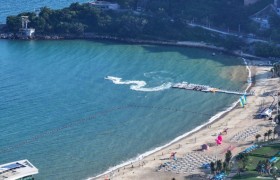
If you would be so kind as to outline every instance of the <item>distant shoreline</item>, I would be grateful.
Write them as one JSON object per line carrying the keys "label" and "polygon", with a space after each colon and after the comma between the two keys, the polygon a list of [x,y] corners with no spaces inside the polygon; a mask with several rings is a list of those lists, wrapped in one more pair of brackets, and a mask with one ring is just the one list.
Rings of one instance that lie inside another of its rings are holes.
{"label": "distant shoreline", "polygon": [[202,41],[201,42],[191,41],[186,41],[164,40],[147,40],[141,39],[125,38],[113,36],[103,35],[98,35],[90,33],[87,33],[82,36],[74,35],[63,35],[65,36],[57,35],[38,35],[31,39],[25,38],[21,38],[17,37],[10,33],[6,33],[4,34],[0,34],[0,39],[17,40],[105,40],[118,42],[132,44],[144,44],[170,46],[189,47],[194,48],[198,48],[211,50],[223,52],[232,55],[249,59],[264,59],[250,54],[245,54],[240,51],[232,51],[228,50],[223,47],[219,47]]}

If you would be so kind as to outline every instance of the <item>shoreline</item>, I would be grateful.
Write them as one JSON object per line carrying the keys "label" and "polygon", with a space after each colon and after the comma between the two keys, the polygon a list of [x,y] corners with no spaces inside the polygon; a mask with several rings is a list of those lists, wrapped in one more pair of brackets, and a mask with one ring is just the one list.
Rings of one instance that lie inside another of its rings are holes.
{"label": "shoreline", "polygon": [[[92,177],[86,178],[86,180],[93,180],[101,178],[103,176],[108,176],[108,174],[133,163],[140,161],[147,157],[151,156],[162,150],[171,146],[177,143],[185,138],[189,137],[194,134],[204,129],[208,126],[220,120],[237,107],[239,102],[239,98],[238,100],[234,102],[228,107],[226,109],[219,112],[212,116],[208,121],[193,129],[179,136],[167,143],[162,146],[156,147],[153,149],[143,153],[122,163],[110,168],[104,172],[96,176]],[[247,78],[251,80],[252,78],[252,73],[248,63],[245,58],[242,58],[244,65],[246,65],[246,68],[248,72],[248,74]],[[253,86],[253,84],[249,82],[244,91],[245,92],[249,91]]]}
{"label": "shoreline", "polygon": [[206,43],[202,41],[201,42],[195,41],[186,41],[164,40],[148,40],[140,39],[126,38],[114,36],[102,35],[98,35],[90,33],[84,33],[86,34],[80,36],[76,35],[62,35],[64,36],[58,35],[38,35],[34,38],[15,38],[11,33],[7,33],[7,35],[4,35],[0,33],[0,41],[1,39],[10,40],[94,40],[107,41],[111,41],[130,44],[143,44],[150,45],[171,46],[183,47],[196,48],[205,49],[222,52],[228,54],[249,59],[257,59],[264,60],[264,58],[249,54],[244,53],[240,50],[236,51],[232,51],[228,50],[223,47],[219,47],[212,44]]}
{"label": "shoreline", "polygon": [[199,126],[184,134],[177,137],[168,143],[162,146],[154,148],[153,150],[150,150],[141,154],[136,157],[126,161],[107,170],[105,172],[94,177],[91,177],[85,179],[87,180],[94,180],[106,175],[118,169],[139,161],[139,160],[143,160],[146,156],[147,157],[154,155],[156,153],[177,143],[181,140],[190,136],[200,131],[201,130],[207,128],[205,127],[214,123],[220,119],[225,116],[238,105],[239,100],[231,104],[233,105],[229,107],[226,110],[219,112],[212,117],[205,123]]}
{"label": "shoreline", "polygon": [[[160,149],[153,148],[154,152],[150,151],[148,156],[142,157],[138,155],[139,159],[135,158],[130,159],[124,163],[122,163],[117,166],[111,167],[106,171],[94,177],[87,178],[87,180],[96,179],[100,179],[129,180],[133,179],[138,180],[144,179],[151,180],[156,179],[169,180],[173,178],[180,180],[192,179],[196,176],[203,179],[209,178],[209,172],[198,168],[192,172],[184,173],[180,172],[166,169],[158,171],[158,168],[165,163],[176,163],[170,158],[170,154],[175,152],[179,162],[188,155],[209,156],[216,157],[216,159],[224,159],[224,155],[227,150],[231,150],[233,157],[250,146],[255,142],[255,134],[250,135],[244,139],[236,141],[234,138],[239,135],[250,129],[257,129],[257,133],[262,135],[270,129],[272,128],[270,121],[263,119],[254,119],[255,116],[259,110],[259,105],[261,104],[265,107],[269,107],[274,98],[269,95],[264,95],[268,92],[273,93],[277,90],[280,78],[271,78],[270,66],[258,66],[258,61],[247,61],[243,62],[248,66],[249,70],[248,77],[254,78],[254,83],[249,83],[246,89],[249,90],[251,89],[256,93],[252,96],[247,97],[248,102],[243,109],[233,102],[232,107],[225,108],[225,110],[218,113],[202,125],[176,138],[165,145],[166,147],[161,146]],[[217,146],[214,141],[217,134],[221,133],[225,129],[229,129],[225,135],[223,135],[223,141],[222,145]],[[206,151],[201,151],[201,144],[208,144],[211,148]],[[209,121],[216,117],[216,119],[211,122]],[[233,172],[230,176],[234,176]]]}

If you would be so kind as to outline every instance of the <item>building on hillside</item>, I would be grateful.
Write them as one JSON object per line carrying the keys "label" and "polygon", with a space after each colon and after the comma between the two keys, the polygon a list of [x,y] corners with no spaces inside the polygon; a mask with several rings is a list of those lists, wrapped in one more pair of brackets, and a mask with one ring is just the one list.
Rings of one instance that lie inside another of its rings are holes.
{"label": "building on hillside", "polygon": [[268,5],[263,9],[254,14],[255,15],[250,16],[251,19],[260,25],[260,30],[265,30],[270,28],[270,24],[269,19],[272,14],[275,14],[275,8],[273,4],[270,4]]}
{"label": "building on hillside", "polygon": [[244,5],[246,6],[252,4],[253,4],[259,1],[260,0],[244,0]]}
{"label": "building on hillside", "polygon": [[26,160],[22,160],[14,162],[4,164],[0,165],[0,180],[34,180],[34,176],[33,178],[32,176],[39,173],[38,169],[27,160],[25,159]]}
{"label": "building on hillside", "polygon": [[118,10],[120,8],[119,4],[115,3],[113,3],[105,1],[100,1],[96,0],[88,3],[90,4],[90,5],[99,9],[104,10]]}

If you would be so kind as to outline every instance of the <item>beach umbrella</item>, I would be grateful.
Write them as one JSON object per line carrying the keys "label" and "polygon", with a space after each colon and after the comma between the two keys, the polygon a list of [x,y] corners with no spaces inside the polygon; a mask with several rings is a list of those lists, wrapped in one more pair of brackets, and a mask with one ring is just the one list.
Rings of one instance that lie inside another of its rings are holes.
{"label": "beach umbrella", "polygon": [[240,101],[239,99],[241,107],[244,107],[244,103],[242,98],[240,96]]}
{"label": "beach umbrella", "polygon": [[222,135],[219,135],[217,139],[221,141],[221,143],[223,139]]}
{"label": "beach umbrella", "polygon": [[222,144],[222,141],[218,139],[216,139],[216,144],[218,145]]}
{"label": "beach umbrella", "polygon": [[243,100],[244,104],[247,104],[247,100],[246,95],[241,96],[243,97]]}

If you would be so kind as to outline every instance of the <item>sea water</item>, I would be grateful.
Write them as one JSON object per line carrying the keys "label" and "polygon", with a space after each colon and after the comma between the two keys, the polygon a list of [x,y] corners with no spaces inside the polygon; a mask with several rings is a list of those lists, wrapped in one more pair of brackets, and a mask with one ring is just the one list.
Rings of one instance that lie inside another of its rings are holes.
{"label": "sea water", "polygon": [[63,8],[68,6],[72,3],[78,2],[81,3],[85,3],[90,1],[88,0],[0,0],[0,24],[5,24],[6,22],[6,17],[12,15],[16,15],[23,12],[35,12],[35,10],[37,10],[43,7],[47,7],[56,9]]}
{"label": "sea water", "polygon": [[247,71],[242,59],[218,53],[213,57],[211,51],[179,47],[144,45],[134,45],[76,40],[70,41],[16,41],[0,40],[0,164],[27,158],[38,168],[40,173],[36,177],[37,179],[78,180],[98,175],[112,167],[134,158],[141,154],[166,144],[181,135],[205,123],[215,114],[228,108],[239,96],[223,94],[217,94],[190,91],[170,88],[172,84],[183,81],[231,90],[244,90],[246,86]]}

